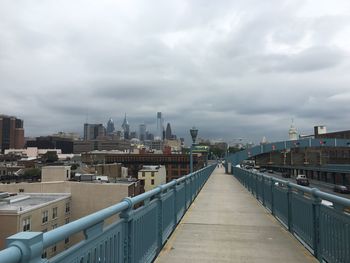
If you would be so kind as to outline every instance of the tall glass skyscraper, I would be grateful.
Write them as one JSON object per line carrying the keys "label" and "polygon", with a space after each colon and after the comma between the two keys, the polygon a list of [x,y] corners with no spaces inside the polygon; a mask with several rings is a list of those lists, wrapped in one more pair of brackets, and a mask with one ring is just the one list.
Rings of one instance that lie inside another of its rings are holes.
{"label": "tall glass skyscraper", "polygon": [[114,123],[111,117],[107,123],[107,134],[110,134],[114,132],[115,130]]}
{"label": "tall glass skyscraper", "polygon": [[142,141],[146,140],[146,124],[140,124],[139,127],[139,137],[140,141]]}
{"label": "tall glass skyscraper", "polygon": [[125,112],[125,115],[124,120],[122,124],[123,132],[124,139],[130,139],[130,126],[127,119],[126,114]]}
{"label": "tall glass skyscraper", "polygon": [[163,132],[164,128],[162,114],[161,112],[157,112],[157,126],[156,139],[162,140],[163,138]]}

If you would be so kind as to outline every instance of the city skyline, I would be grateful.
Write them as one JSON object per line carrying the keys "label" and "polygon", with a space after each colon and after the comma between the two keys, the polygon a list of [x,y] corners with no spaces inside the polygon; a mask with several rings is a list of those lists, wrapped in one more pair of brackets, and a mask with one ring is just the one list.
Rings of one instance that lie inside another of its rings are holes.
{"label": "city skyline", "polygon": [[219,4],[211,1],[176,1],[171,2],[123,1],[78,1],[43,2],[31,1],[27,3],[12,1],[3,3],[0,12],[1,33],[0,60],[1,113],[13,115],[23,119],[27,136],[51,134],[61,130],[80,132],[87,115],[90,123],[105,121],[116,113],[128,112],[129,122],[136,124],[153,122],[155,112],[164,112],[170,122],[175,124],[176,134],[189,140],[189,128],[194,125],[199,128],[199,136],[206,138],[221,138],[228,141],[239,136],[258,143],[264,135],[270,141],[287,139],[291,118],[295,118],[295,125],[301,133],[311,133],[314,125],[326,125],[329,131],[349,129],[348,122],[350,91],[350,33],[350,2],[343,0],[331,1],[271,1],[262,3],[258,0],[246,1],[223,1]]}

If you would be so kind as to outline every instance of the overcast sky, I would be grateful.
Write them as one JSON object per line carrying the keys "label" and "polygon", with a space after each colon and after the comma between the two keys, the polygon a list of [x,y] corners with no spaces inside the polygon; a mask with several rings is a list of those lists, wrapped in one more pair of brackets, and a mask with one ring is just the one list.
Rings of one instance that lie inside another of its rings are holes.
{"label": "overcast sky", "polygon": [[140,123],[144,122],[154,131],[157,110],[162,112],[166,122],[171,122],[173,130],[177,135],[189,137],[189,128],[194,125],[199,128],[199,136],[208,138],[232,141],[237,138],[258,142],[265,135],[269,141],[286,139],[292,117],[299,132],[310,135],[313,125],[324,124],[329,131],[350,129],[350,0],[241,0],[231,1],[193,0],[189,1],[143,0],[138,1],[124,0],[0,0],[0,113],[17,116],[24,119],[26,136],[45,135],[60,131],[83,132],[83,122],[106,123],[111,116],[119,130],[126,111],[132,130],[137,130]]}

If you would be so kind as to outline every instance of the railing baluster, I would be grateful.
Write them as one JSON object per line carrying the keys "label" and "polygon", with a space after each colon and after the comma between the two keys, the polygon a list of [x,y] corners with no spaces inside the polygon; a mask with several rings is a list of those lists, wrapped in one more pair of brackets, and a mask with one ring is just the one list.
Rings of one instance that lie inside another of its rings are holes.
{"label": "railing baluster", "polygon": [[[183,202],[184,214],[193,201],[215,168],[215,164],[173,181],[142,194],[132,198],[126,197],[122,202],[52,230],[44,234],[40,232],[22,232],[7,238],[7,244],[8,248],[0,252],[0,260],[11,263],[31,263],[48,262],[48,259],[41,259],[42,251],[66,238],[82,231],[84,232],[85,240],[52,258],[54,263],[68,262],[126,262],[145,261],[150,262],[163,245],[164,232],[176,228]],[[104,221],[108,218],[118,214],[122,219],[104,228]],[[173,197],[173,208],[166,210],[163,203]],[[140,208],[133,210],[134,205],[144,203]],[[169,218],[173,218],[173,222],[169,222]],[[138,239],[135,235],[143,237]],[[183,198],[178,198],[181,193]],[[163,222],[167,216],[166,223]]]}
{"label": "railing baluster", "polygon": [[[350,262],[349,244],[350,236],[350,215],[343,210],[350,207],[350,200],[331,194],[319,191],[318,189],[312,189],[294,184],[290,182],[264,175],[256,175],[249,171],[234,166],[233,171],[234,175],[255,197],[260,195],[249,188],[257,184],[264,184],[267,178],[271,183],[269,188],[271,192],[271,213],[276,217],[281,217],[289,231],[298,237],[315,256],[320,262],[324,261],[331,262]],[[322,204],[322,199],[332,203],[332,207]],[[257,176],[262,176],[262,180],[256,180]],[[284,190],[286,185],[289,191]],[[280,200],[283,196],[284,200]]]}

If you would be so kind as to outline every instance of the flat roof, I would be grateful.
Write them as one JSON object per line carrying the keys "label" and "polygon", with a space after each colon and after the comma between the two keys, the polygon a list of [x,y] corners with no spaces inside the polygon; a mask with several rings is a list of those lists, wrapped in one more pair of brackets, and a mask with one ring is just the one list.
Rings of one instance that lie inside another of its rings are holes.
{"label": "flat roof", "polygon": [[9,214],[7,213],[15,214],[19,214],[27,212],[31,210],[39,208],[50,204],[67,198],[72,195],[68,193],[26,193],[24,194],[19,194],[0,199],[0,214]]}
{"label": "flat roof", "polygon": [[144,165],[142,169],[138,171],[157,171],[163,166],[159,165]]}

